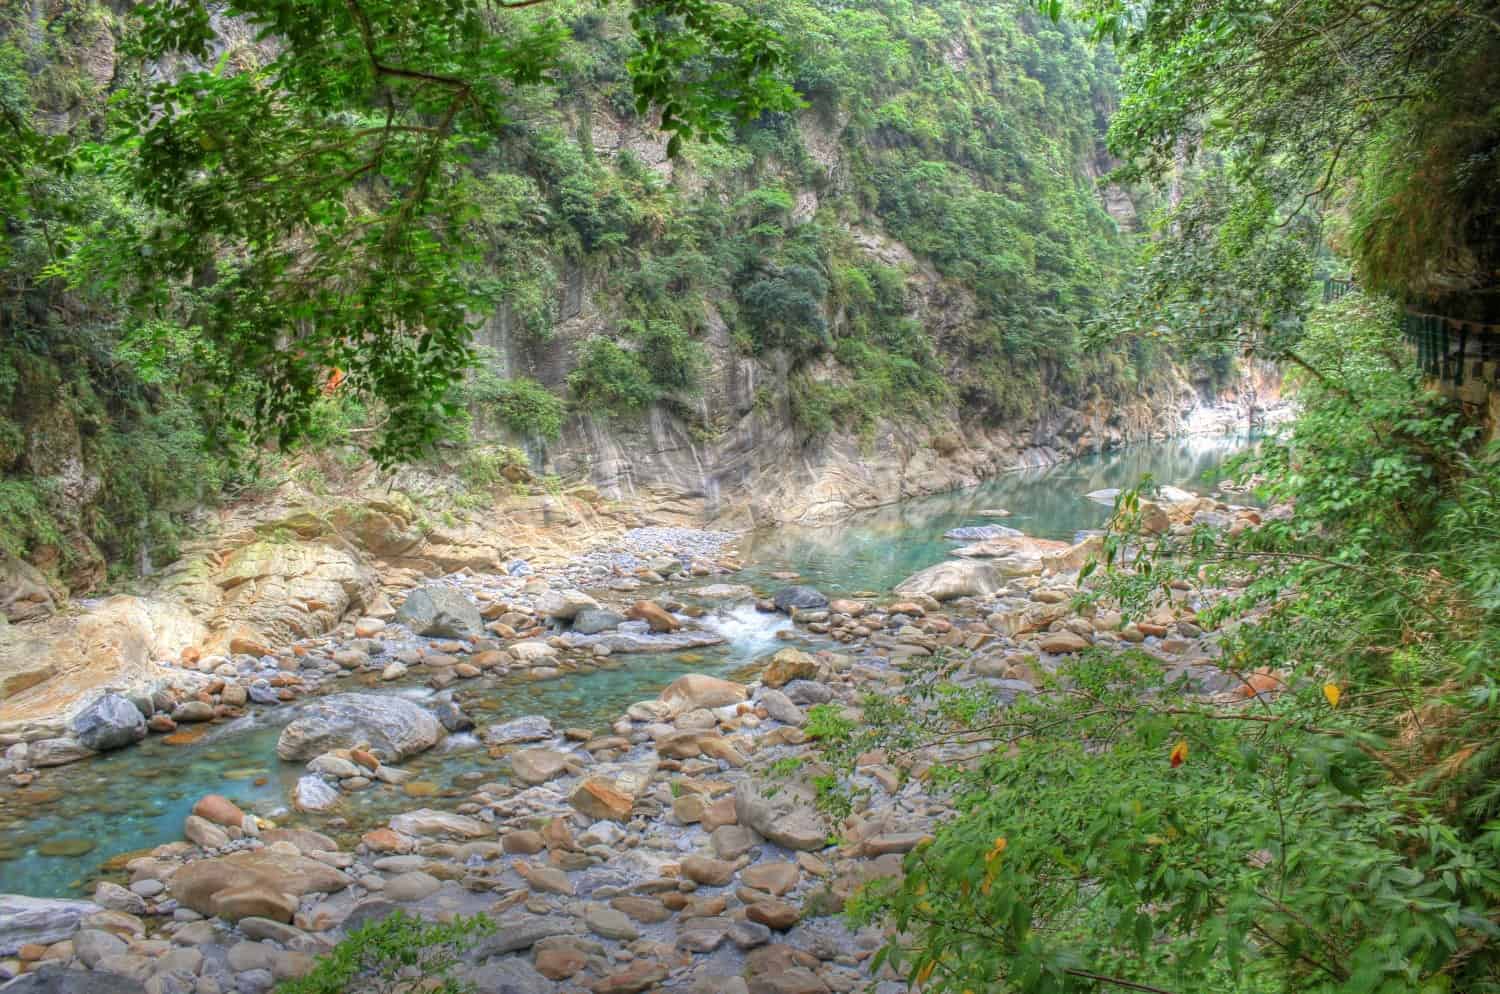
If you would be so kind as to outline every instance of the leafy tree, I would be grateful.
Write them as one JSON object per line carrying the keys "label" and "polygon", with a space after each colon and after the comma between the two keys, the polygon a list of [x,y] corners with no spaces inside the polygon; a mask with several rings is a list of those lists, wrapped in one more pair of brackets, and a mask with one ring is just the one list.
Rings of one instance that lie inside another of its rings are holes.
{"label": "leafy tree", "polygon": [[[361,2],[295,6],[247,0],[213,10],[200,0],[162,0],[137,7],[136,76],[116,97],[112,142],[80,149],[80,161],[127,184],[155,212],[132,227],[77,226],[69,232],[68,276],[80,284],[103,273],[139,313],[179,313],[200,339],[189,356],[197,374],[188,379],[219,432],[244,439],[268,432],[284,444],[301,437],[330,377],[386,411],[372,455],[387,463],[423,450],[453,412],[444,399],[470,361],[471,316],[490,305],[485,285],[474,277],[482,252],[465,225],[480,209],[467,166],[504,134],[515,94],[544,83],[557,66],[567,30],[558,17],[516,5]],[[697,0],[638,0],[630,15],[638,46],[627,66],[640,111],[658,107],[674,153],[685,138],[725,138],[733,125],[796,102],[778,75],[783,58],[775,33],[726,4]],[[228,45],[216,26],[227,21],[248,28],[250,41]],[[158,79],[148,68],[166,61],[181,69]],[[585,241],[608,234],[603,232],[584,227]]]}

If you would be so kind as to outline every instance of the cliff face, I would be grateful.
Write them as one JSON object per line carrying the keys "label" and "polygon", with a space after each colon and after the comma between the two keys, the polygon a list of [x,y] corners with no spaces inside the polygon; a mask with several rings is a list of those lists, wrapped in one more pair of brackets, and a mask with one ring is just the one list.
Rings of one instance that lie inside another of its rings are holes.
{"label": "cliff face", "polygon": [[[805,111],[765,117],[725,145],[692,146],[669,160],[664,139],[634,112],[620,67],[630,48],[622,12],[563,2],[545,11],[571,27],[565,71],[552,87],[521,95],[499,151],[473,166],[487,209],[474,222],[486,241],[496,308],[475,318],[484,364],[466,401],[474,424],[430,466],[475,510],[488,498],[466,463],[503,444],[526,451],[532,478],[553,476],[662,513],[735,525],[810,520],[970,483],[1014,467],[1173,432],[1216,382],[1192,383],[1164,356],[1088,354],[1079,332],[1098,315],[1125,260],[1137,208],[1122,190],[1101,188],[1103,134],[1114,99],[1112,63],[1062,26],[1034,17],[1025,3],[867,4],[793,0],[762,10],[786,36]],[[205,448],[201,417],[130,341],[129,322],[109,298],[52,276],[43,232],[7,231],[0,347],[0,563],[16,591],[38,587],[35,563],[61,596],[158,569],[184,552],[204,519],[194,510],[268,488],[237,461]],[[0,18],[0,80],[50,133],[101,134],[106,100],[135,70],[121,60],[131,15],[106,4],[40,0]],[[361,461],[359,417],[334,399],[314,448],[348,466]],[[222,23],[220,43],[230,72],[262,58],[264,45]],[[73,181],[86,209],[130,210],[129,193]]]}

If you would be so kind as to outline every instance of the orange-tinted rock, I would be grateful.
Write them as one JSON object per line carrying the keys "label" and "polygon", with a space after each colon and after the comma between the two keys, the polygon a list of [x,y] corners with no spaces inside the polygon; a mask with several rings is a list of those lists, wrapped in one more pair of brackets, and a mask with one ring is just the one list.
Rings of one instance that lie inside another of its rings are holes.
{"label": "orange-tinted rock", "polygon": [[642,620],[647,622],[653,632],[671,632],[679,629],[683,626],[668,612],[653,601],[643,600],[634,603],[625,613],[626,617],[633,620]]}
{"label": "orange-tinted rock", "polygon": [[228,799],[219,794],[209,794],[199,799],[191,810],[193,814],[219,825],[238,828],[242,826],[244,821],[244,812]]}

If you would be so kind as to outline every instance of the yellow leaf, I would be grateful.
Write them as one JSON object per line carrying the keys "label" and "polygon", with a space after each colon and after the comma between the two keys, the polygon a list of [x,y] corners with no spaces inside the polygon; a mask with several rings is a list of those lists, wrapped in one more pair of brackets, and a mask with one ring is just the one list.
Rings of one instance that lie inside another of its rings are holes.
{"label": "yellow leaf", "polygon": [[992,848],[986,856],[986,863],[994,863],[1004,852],[1008,843],[1005,837],[1001,836],[995,838]]}
{"label": "yellow leaf", "polygon": [[1337,707],[1341,698],[1341,690],[1336,684],[1328,683],[1322,687],[1323,695],[1333,709]]}
{"label": "yellow leaf", "polygon": [[1188,742],[1184,739],[1178,741],[1173,747],[1169,756],[1169,763],[1172,768],[1179,767],[1187,759],[1188,753]]}
{"label": "yellow leaf", "polygon": [[915,978],[915,982],[919,985],[924,984],[931,976],[935,970],[936,964],[936,960],[929,962],[920,968]]}

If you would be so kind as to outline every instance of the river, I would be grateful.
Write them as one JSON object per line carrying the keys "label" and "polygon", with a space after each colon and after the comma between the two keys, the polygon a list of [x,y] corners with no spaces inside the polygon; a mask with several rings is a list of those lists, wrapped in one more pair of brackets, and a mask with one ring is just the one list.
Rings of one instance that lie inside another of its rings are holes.
{"label": "river", "polygon": [[[182,822],[199,796],[215,791],[280,824],[314,826],[351,843],[363,829],[402,809],[460,804],[477,783],[500,778],[496,763],[472,735],[454,735],[437,748],[401,764],[416,774],[420,788],[368,790],[351,796],[341,812],[346,824],[286,812],[291,786],[303,771],[301,765],[278,762],[274,748],[280,728],[291,716],[291,707],[265,710],[219,727],[193,744],[171,747],[155,736],[138,746],[47,772],[33,787],[0,795],[0,891],[38,896],[79,896],[113,857],[181,839]],[[1244,436],[1195,436],[1084,458],[1050,468],[1013,473],[978,487],[909,501],[817,527],[785,527],[748,536],[739,544],[748,566],[736,579],[766,592],[782,584],[770,574],[789,570],[831,595],[886,591],[913,572],[945,559],[955,544],[941,537],[951,527],[1002,522],[1035,537],[1067,540],[1104,524],[1110,509],[1083,497],[1093,490],[1133,485],[1147,475],[1158,482],[1208,494],[1225,458],[1245,445]],[[742,604],[709,620],[728,639],[724,645],[687,652],[619,657],[591,672],[546,682],[506,681],[462,695],[466,709],[481,725],[532,713],[548,716],[557,727],[605,727],[631,703],[657,694],[664,685],[685,672],[732,673],[782,644],[776,633],[789,622]],[[432,693],[418,684],[386,690],[424,700]],[[983,513],[995,509],[1011,511],[1003,520]]]}

